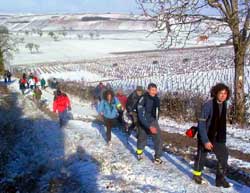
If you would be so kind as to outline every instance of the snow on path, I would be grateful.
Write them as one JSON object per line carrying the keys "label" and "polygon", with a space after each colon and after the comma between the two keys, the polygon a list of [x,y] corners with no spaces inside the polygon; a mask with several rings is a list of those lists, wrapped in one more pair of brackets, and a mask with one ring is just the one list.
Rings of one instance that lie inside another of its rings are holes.
{"label": "snow on path", "polygon": [[[65,139],[74,145],[75,149],[66,150],[65,155],[75,154],[77,148],[81,147],[83,149],[96,160],[100,163],[100,171],[96,178],[97,180],[97,191],[104,192],[150,192],[154,193],[161,192],[239,192],[246,192],[250,191],[250,187],[246,187],[233,182],[234,186],[227,190],[220,188],[216,188],[214,185],[214,175],[210,174],[205,177],[211,184],[199,186],[193,183],[191,179],[192,175],[190,166],[187,165],[182,162],[176,157],[166,153],[163,155],[164,164],[159,166],[152,163],[153,151],[150,147],[147,147],[145,151],[145,157],[143,161],[138,162],[135,156],[135,147],[136,141],[134,137],[130,138],[128,143],[127,143],[125,134],[117,129],[113,130],[111,147],[106,146],[104,138],[104,127],[98,124],[78,121],[70,121],[65,130]],[[73,164],[77,165],[73,174],[81,176],[84,166],[80,167],[79,163],[77,162]],[[80,177],[84,183],[88,183],[88,180]]]}
{"label": "snow on path", "polygon": [[[244,153],[250,153],[250,147],[249,149],[250,141],[250,130],[239,129],[231,127],[229,127],[228,130],[227,145],[229,148],[241,151]],[[91,106],[90,101],[83,101],[79,100],[79,98],[69,95],[72,105],[72,110],[69,115],[75,120],[94,120],[98,115],[95,108]],[[160,125],[162,130],[170,133],[178,133],[184,135],[187,128],[189,128],[196,124],[192,123],[178,123],[168,118],[162,118],[160,121]],[[54,96],[53,94],[54,90],[49,88],[47,88],[41,92],[43,92],[42,100],[47,104],[52,112],[52,108]],[[250,168],[250,163],[231,157],[229,159],[229,163],[232,163],[232,165],[239,164],[243,167]],[[11,88],[17,91],[18,87],[17,81],[15,81],[14,84],[10,85]]]}
{"label": "snow on path", "polygon": [[[128,144],[126,135],[117,129],[113,129],[112,140],[113,145],[110,147],[106,146],[105,139],[105,130],[103,126],[94,122],[87,122],[71,120],[65,128],[60,129],[56,123],[47,118],[40,115],[32,104],[26,101],[25,103],[21,102],[20,104],[25,106],[26,118],[32,117],[32,129],[25,131],[26,132],[22,137],[16,148],[15,154],[17,157],[10,165],[10,173],[15,175],[14,171],[22,171],[26,169],[31,169],[37,165],[42,165],[46,168],[48,172],[42,176],[39,182],[41,187],[45,187],[49,180],[55,176],[60,176],[63,178],[68,178],[75,183],[69,183],[64,186],[75,187],[71,184],[77,184],[78,189],[84,190],[88,192],[148,192],[156,193],[165,192],[200,192],[204,193],[217,192],[238,192],[245,193],[250,192],[250,187],[244,186],[232,181],[233,187],[229,189],[218,188],[214,186],[214,174],[207,173],[205,177],[210,184],[200,186],[193,183],[191,179],[192,175],[190,166],[183,162],[175,156],[165,153],[163,154],[164,165],[158,166],[152,163],[153,151],[151,147],[147,147],[145,151],[145,160],[138,162],[135,155],[136,138],[131,137]],[[29,100],[26,96],[23,101]],[[82,115],[86,114],[82,111]],[[69,192],[73,191],[69,189]]]}

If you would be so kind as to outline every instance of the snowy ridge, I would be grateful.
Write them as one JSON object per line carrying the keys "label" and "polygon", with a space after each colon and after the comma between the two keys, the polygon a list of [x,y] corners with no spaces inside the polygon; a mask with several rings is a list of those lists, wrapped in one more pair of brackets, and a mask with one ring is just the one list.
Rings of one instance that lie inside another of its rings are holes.
{"label": "snowy ridge", "polygon": [[142,16],[137,16],[125,14],[53,14],[49,15],[29,15],[1,17],[4,21],[3,25],[5,25],[12,31],[23,31],[25,30],[30,31],[33,29],[40,29],[44,31],[59,30],[126,30],[133,31],[140,30],[147,31],[152,29],[153,23],[146,18]]}

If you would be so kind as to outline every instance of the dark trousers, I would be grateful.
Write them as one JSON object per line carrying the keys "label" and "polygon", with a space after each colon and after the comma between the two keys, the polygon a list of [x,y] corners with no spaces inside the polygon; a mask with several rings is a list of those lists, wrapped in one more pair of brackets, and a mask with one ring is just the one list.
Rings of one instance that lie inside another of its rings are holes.
{"label": "dark trousers", "polygon": [[[162,153],[162,145],[161,132],[157,121],[156,123],[155,121],[154,125],[157,129],[157,134],[153,135],[152,136],[151,134],[154,145],[155,155],[156,159],[157,158],[161,157]],[[140,125],[138,129],[138,133],[137,148],[139,150],[144,150],[146,145],[147,145],[147,138],[150,133],[144,128]]]}
{"label": "dark trousers", "polygon": [[130,125],[129,130],[131,131],[135,129],[135,127],[139,127],[138,122],[137,113],[136,112],[132,112],[132,115],[131,113],[130,117],[132,121],[132,124]]}
{"label": "dark trousers", "polygon": [[68,120],[67,119],[67,110],[66,110],[62,112],[59,112],[59,121],[60,127],[62,127],[66,125]]}
{"label": "dark trousers", "polygon": [[117,120],[116,122],[116,119],[112,119],[104,118],[104,123],[106,127],[107,131],[106,129],[106,138],[107,142],[111,141],[111,133],[112,129],[116,124]]}
{"label": "dark trousers", "polygon": [[[213,146],[214,146],[213,151],[217,159],[217,176],[225,176],[227,167],[228,157],[228,150],[225,143],[214,143]],[[203,170],[205,164],[208,151],[209,150],[206,150],[203,144],[199,140],[198,145],[197,155],[196,157],[194,166],[194,170],[200,172]]]}
{"label": "dark trousers", "polygon": [[118,111],[119,115],[117,119],[121,128],[125,130],[126,130],[126,124],[123,117],[124,111],[119,111],[119,113]]}

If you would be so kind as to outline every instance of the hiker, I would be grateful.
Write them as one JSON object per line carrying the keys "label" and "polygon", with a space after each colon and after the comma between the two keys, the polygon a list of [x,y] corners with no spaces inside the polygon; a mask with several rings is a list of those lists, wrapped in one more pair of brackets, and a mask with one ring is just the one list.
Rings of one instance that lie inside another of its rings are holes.
{"label": "hiker", "polygon": [[51,82],[51,88],[53,89],[57,89],[58,83],[56,79],[57,78],[53,78],[53,80]]}
{"label": "hiker", "polygon": [[118,99],[114,96],[114,92],[111,90],[106,90],[103,94],[103,100],[102,98],[100,105],[99,103],[98,110],[99,114],[103,117],[105,126],[106,126],[106,140],[108,145],[112,145],[111,142],[111,132],[112,128],[116,125],[116,120],[118,117],[119,116],[118,109],[121,109],[121,105]]}
{"label": "hiker", "polygon": [[32,91],[35,87],[35,82],[33,78],[29,78],[28,82],[29,86],[29,87]]}
{"label": "hiker", "polygon": [[7,81],[8,79],[8,75],[7,71],[5,71],[3,76],[4,80],[5,83],[9,82]]}
{"label": "hiker", "polygon": [[27,81],[24,75],[23,78],[22,77],[19,81],[19,88],[24,96],[25,92]]}
{"label": "hiker", "polygon": [[12,75],[10,71],[7,71],[7,74],[8,82],[11,82],[11,77]]}
{"label": "hiker", "polygon": [[118,121],[122,127],[126,127],[126,124],[123,118],[124,111],[126,110],[127,98],[124,94],[122,90],[120,88],[117,92],[116,96],[120,103],[122,107],[118,112],[119,113],[118,120]]}
{"label": "hiker", "polygon": [[46,82],[44,78],[43,77],[40,81],[41,88],[44,90],[45,88]]}
{"label": "hiker", "polygon": [[126,108],[128,115],[132,122],[133,123],[129,126],[128,131],[130,134],[136,127],[138,130],[138,122],[137,105],[139,100],[143,94],[143,90],[142,86],[137,86],[136,90],[132,93],[129,96],[127,100]]}
{"label": "hiker", "polygon": [[37,76],[34,76],[33,79],[35,83],[35,89],[37,85],[39,81],[39,80]]}
{"label": "hiker", "polygon": [[54,93],[56,94],[54,98],[53,108],[53,112],[54,112],[58,113],[59,117],[59,121],[60,127],[62,127],[66,125],[67,120],[67,112],[71,110],[71,104],[69,99],[67,95],[63,93],[62,93],[60,89],[56,89],[58,90]]}
{"label": "hiker", "polygon": [[208,152],[214,153],[218,161],[217,165],[216,180],[216,186],[219,187],[229,188],[230,184],[226,181],[225,177],[228,164],[227,165],[228,159],[228,151],[226,145],[226,136],[227,132],[226,125],[227,119],[226,121],[227,113],[227,101],[230,97],[230,91],[227,85],[220,83],[211,88],[211,95],[212,99],[207,102],[203,105],[201,115],[199,119],[198,126],[198,148],[194,166],[193,177],[194,181],[198,184],[202,184],[203,182],[202,175],[202,171],[205,163],[206,157]]}
{"label": "hiker", "polygon": [[101,101],[103,94],[103,92],[105,88],[105,86],[104,85],[101,81],[96,87],[94,91],[94,99],[97,100]]}
{"label": "hiker", "polygon": [[144,159],[143,158],[143,153],[144,149],[147,144],[147,135],[151,135],[153,140],[155,153],[154,158],[154,163],[159,164],[163,163],[162,162],[161,158],[162,152],[162,148],[161,131],[158,123],[160,106],[160,101],[157,95],[158,91],[157,89],[157,85],[153,83],[148,84],[148,89],[147,91],[140,99],[137,105],[138,116],[139,126],[138,132],[137,149],[136,153],[137,153],[138,160]]}
{"label": "hiker", "polygon": [[35,101],[38,106],[40,103],[41,98],[42,94],[42,91],[38,88],[40,87],[36,87],[34,90],[33,94],[33,98]]}

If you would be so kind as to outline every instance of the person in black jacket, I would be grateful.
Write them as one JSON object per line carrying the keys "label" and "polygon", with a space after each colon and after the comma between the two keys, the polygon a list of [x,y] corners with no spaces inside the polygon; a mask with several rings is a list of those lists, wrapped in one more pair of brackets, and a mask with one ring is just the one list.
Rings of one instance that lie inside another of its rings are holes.
{"label": "person in black jacket", "polygon": [[197,155],[195,161],[193,175],[194,173],[193,180],[198,184],[202,184],[203,179],[202,178],[202,171],[205,163],[206,157],[208,152],[212,152],[215,154],[218,161],[217,167],[216,178],[216,186],[219,187],[224,186],[222,187],[227,188],[231,185],[226,181],[225,177],[227,168],[228,156],[228,150],[226,146],[226,124],[227,110],[227,106],[226,102],[230,97],[230,92],[229,88],[225,85],[221,83],[215,85],[211,90],[211,95],[212,99],[205,103],[203,106],[200,118],[198,124],[198,146]]}
{"label": "person in black jacket", "polygon": [[138,124],[137,105],[139,100],[143,94],[143,90],[142,86],[137,86],[136,90],[132,93],[129,96],[127,100],[126,108],[128,115],[130,118],[132,122],[128,129],[129,135],[136,127],[138,130]]}
{"label": "person in black jacket", "polygon": [[162,163],[161,157],[162,151],[162,146],[161,133],[160,128],[158,123],[160,106],[160,101],[157,95],[158,91],[157,92],[157,87],[154,83],[150,83],[148,86],[148,92],[145,93],[140,99],[137,106],[138,115],[139,123],[138,137],[137,144],[137,156],[139,161],[143,158],[142,155],[145,147],[147,143],[147,137],[148,135],[152,135],[152,140],[153,138],[155,152],[154,161],[155,163],[160,164]]}
{"label": "person in black jacket", "polygon": [[10,71],[7,71],[7,74],[8,82],[11,82],[11,77],[12,75]]}

